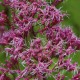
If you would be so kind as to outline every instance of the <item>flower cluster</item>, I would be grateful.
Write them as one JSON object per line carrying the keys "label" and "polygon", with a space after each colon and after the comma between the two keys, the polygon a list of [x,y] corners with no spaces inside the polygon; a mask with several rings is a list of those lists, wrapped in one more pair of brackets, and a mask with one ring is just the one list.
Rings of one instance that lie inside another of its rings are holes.
{"label": "flower cluster", "polygon": [[[62,28],[60,24],[61,21],[63,21],[63,17],[66,15],[63,13],[58,9],[56,7],[57,4],[63,1],[64,0],[53,0],[55,1],[51,3],[53,4],[47,4],[49,3],[45,1],[47,0],[8,0],[4,0],[4,1],[0,3],[5,9],[4,11],[0,12],[0,44],[5,51],[6,56],[5,63],[1,63],[0,66],[0,80],[41,80],[47,80],[49,76],[51,76],[56,80],[65,80],[66,75],[59,73],[63,70],[65,70],[69,72],[78,70],[77,67],[78,64],[76,62],[74,63],[73,64],[71,58],[69,58],[70,55],[75,53],[78,50],[80,50],[80,39],[75,36],[75,35],[70,28]],[[76,78],[80,76],[79,73],[72,77],[72,80],[80,80]],[[43,39],[37,37],[38,35],[42,35],[41,36],[45,35],[45,39],[41,40]],[[54,74],[54,75],[51,74],[55,73]],[[7,11],[8,8],[8,13]],[[9,15],[10,13],[10,17]],[[56,62],[55,60],[56,58]],[[35,30],[36,29],[38,30]]]}

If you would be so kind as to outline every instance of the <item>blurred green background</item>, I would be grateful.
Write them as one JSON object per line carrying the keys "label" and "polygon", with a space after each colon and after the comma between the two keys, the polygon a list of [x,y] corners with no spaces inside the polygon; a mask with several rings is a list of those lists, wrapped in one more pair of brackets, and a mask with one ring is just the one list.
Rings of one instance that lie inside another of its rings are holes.
{"label": "blurred green background", "polygon": [[67,19],[66,17],[64,20],[64,23],[62,24],[66,25],[71,26],[73,30],[77,36],[80,36],[80,0],[64,0],[64,2],[59,6],[62,6],[62,10],[68,13],[69,14]]}

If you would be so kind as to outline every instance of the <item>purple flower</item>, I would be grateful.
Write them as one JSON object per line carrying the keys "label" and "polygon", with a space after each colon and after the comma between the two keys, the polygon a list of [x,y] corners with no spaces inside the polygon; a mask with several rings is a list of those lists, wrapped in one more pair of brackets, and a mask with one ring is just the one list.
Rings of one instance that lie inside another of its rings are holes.
{"label": "purple flower", "polygon": [[76,75],[75,74],[71,80],[79,80],[80,78],[80,73],[79,71]]}
{"label": "purple flower", "polygon": [[60,68],[64,68],[69,71],[72,71],[76,69],[77,63],[72,64],[71,61],[71,59],[66,59],[68,60],[60,61],[59,64]]}
{"label": "purple flower", "polygon": [[60,74],[59,72],[55,80],[61,80],[59,79],[64,80],[65,78],[65,76]]}
{"label": "purple flower", "polygon": [[[77,50],[80,50],[80,39],[72,32],[71,28],[67,27],[68,28],[62,28],[60,24],[61,20],[62,22],[65,15],[65,14],[60,11],[62,10],[57,9],[56,6],[57,5],[64,0],[53,0],[55,1],[51,4],[47,4],[49,3],[45,1],[47,0],[8,0],[4,0],[4,1],[0,3],[5,9],[9,9],[10,13],[10,17],[8,16],[9,14],[5,10],[1,12],[0,13],[0,42],[1,48],[2,46],[1,53],[2,54],[3,54],[2,52],[8,53],[3,64],[1,61],[0,68],[0,80],[12,80],[12,79],[14,76],[14,79],[15,80],[21,80],[19,79],[28,80],[45,80],[50,76],[54,77],[55,79],[56,80],[64,80],[66,76],[65,74],[61,74],[61,71],[66,70],[67,72],[79,70],[77,68],[77,63],[72,63],[71,58],[69,58],[70,55],[75,53]],[[72,80],[79,80],[79,73],[72,77]],[[11,75],[13,76],[13,77],[8,76]],[[8,26],[8,29],[5,28]],[[4,51],[2,51],[2,50],[6,50]],[[17,75],[15,76],[13,75]],[[52,75],[53,74],[55,75]]]}
{"label": "purple flower", "polygon": [[1,75],[0,76],[0,80],[12,80],[4,74],[3,74]]}
{"label": "purple flower", "polygon": [[3,10],[1,13],[0,11],[0,27],[2,24],[2,26],[6,24],[7,20],[7,16]]}

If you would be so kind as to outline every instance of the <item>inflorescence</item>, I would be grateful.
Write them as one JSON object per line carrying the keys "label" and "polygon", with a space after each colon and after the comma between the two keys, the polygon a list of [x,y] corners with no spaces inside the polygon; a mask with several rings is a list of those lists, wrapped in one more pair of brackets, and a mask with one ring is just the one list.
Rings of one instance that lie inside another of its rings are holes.
{"label": "inflorescence", "polygon": [[[0,2],[0,5],[4,7],[4,11],[3,9],[1,13],[0,11],[0,45],[2,46],[1,53],[5,50],[6,56],[5,63],[0,62],[0,80],[48,80],[46,79],[50,76],[52,76],[54,80],[65,80],[66,76],[66,75],[59,73],[63,70],[70,72],[77,72],[77,74],[73,75],[71,79],[72,80],[80,80],[80,72],[77,66],[79,65],[75,62],[76,63],[72,63],[72,59],[69,57],[71,54],[75,54],[76,51],[80,50],[80,38],[76,38],[78,37],[72,32],[71,28],[67,27],[66,28],[62,28],[60,23],[63,21],[64,16],[66,16],[67,15],[60,10],[55,7],[64,0],[53,0],[55,1],[51,3],[53,4],[47,4],[49,3],[45,1],[47,0],[3,0],[3,2]],[[39,35],[44,36],[45,40],[40,37],[37,36]]]}

